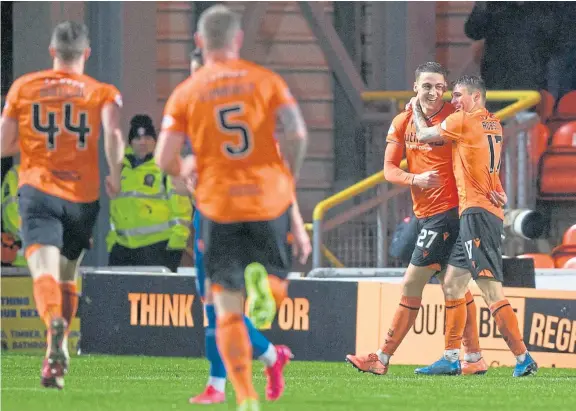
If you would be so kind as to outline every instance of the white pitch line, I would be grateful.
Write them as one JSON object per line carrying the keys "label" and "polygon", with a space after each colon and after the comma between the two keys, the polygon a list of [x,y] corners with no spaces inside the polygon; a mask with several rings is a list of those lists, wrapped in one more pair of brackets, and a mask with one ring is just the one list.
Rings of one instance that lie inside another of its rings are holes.
{"label": "white pitch line", "polygon": [[[59,391],[56,389],[52,389],[36,387],[2,387],[0,391],[19,391],[38,392],[42,392]],[[62,390],[67,391],[89,393],[107,394],[112,393],[121,393],[121,390],[111,390],[93,389],[71,388],[66,388],[66,387]]]}

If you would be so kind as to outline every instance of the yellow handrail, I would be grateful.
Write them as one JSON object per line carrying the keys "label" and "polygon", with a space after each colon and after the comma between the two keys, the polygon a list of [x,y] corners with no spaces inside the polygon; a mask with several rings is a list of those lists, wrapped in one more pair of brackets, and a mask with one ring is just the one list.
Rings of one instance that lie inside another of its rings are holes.
{"label": "yellow handrail", "polygon": [[[325,258],[331,263],[333,267],[339,268],[343,268],[344,264],[340,262],[336,256],[324,245],[322,243],[321,249],[323,250],[321,250]],[[312,233],[313,231],[313,225],[309,223],[305,223],[305,228],[308,233]]]}
{"label": "yellow handrail", "polygon": [[[320,221],[328,210],[386,181],[383,171],[380,171],[325,199],[318,203],[314,209],[313,214],[313,221]],[[495,113],[498,118],[502,120],[534,106],[540,102],[540,93],[536,91],[487,91],[487,101],[515,101],[514,103],[502,109]],[[415,95],[410,91],[371,91],[362,93],[362,98],[366,101],[372,101],[388,99],[403,99],[408,100]],[[404,169],[407,165],[405,158],[399,166]],[[444,99],[451,99],[451,92],[444,94]]]}

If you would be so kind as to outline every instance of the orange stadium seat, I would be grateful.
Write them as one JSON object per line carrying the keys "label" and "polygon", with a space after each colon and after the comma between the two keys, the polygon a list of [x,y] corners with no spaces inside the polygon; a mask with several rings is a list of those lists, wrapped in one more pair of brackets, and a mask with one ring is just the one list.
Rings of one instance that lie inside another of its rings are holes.
{"label": "orange stadium seat", "polygon": [[550,137],[550,130],[546,125],[542,123],[538,123],[532,130],[530,139],[531,143],[531,158],[533,162],[534,166],[537,166],[540,159],[542,155],[546,150]]}
{"label": "orange stadium seat", "polygon": [[567,262],[567,261],[576,257],[576,223],[566,230],[563,236],[562,244],[558,246],[553,249],[551,255],[554,260],[555,268],[563,268]]}
{"label": "orange stadium seat", "polygon": [[554,111],[555,100],[551,93],[545,90],[540,90],[541,98],[540,103],[537,105],[536,110],[539,116],[541,121],[544,122],[548,120],[552,115]]}
{"label": "orange stadium seat", "polygon": [[576,116],[576,89],[575,91],[571,91],[563,96],[559,101],[556,111],[557,115],[562,116]]}
{"label": "orange stadium seat", "polygon": [[538,195],[541,200],[576,200],[576,180],[574,177],[576,174],[576,148],[570,147],[549,147],[547,151],[541,157],[539,166],[538,189]]}
{"label": "orange stadium seat", "polygon": [[563,268],[567,261],[575,257],[576,257],[576,245],[561,245],[554,248],[552,251],[551,255],[554,260],[555,268]]}
{"label": "orange stadium seat", "polygon": [[563,240],[562,244],[565,245],[572,245],[576,246],[576,224],[574,224],[566,230],[563,236]]}
{"label": "orange stadium seat", "polygon": [[565,124],[574,121],[576,121],[576,115],[568,116],[564,115],[564,116],[555,115],[549,119],[546,123],[547,127],[549,128],[550,132],[552,135],[560,128]]}
{"label": "orange stadium seat", "polygon": [[573,257],[564,264],[563,268],[572,269],[576,269],[576,257]]}
{"label": "orange stadium seat", "polygon": [[527,254],[519,255],[515,258],[533,259],[535,268],[555,268],[554,259],[550,255],[541,253],[535,253],[531,254]]}
{"label": "orange stadium seat", "polygon": [[555,146],[576,147],[576,121],[571,121],[564,124],[559,128],[555,132],[552,138],[551,145]]}

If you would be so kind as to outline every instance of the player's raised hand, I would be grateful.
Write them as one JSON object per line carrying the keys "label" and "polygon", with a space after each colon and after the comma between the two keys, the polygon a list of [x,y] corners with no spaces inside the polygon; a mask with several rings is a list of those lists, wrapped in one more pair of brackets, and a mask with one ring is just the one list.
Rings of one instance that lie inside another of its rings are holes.
{"label": "player's raised hand", "polygon": [[413,184],[421,188],[437,188],[442,186],[443,182],[441,178],[436,170],[431,170],[433,171],[428,171],[420,174],[416,174],[414,177]]}
{"label": "player's raised hand", "polygon": [[494,205],[500,208],[504,207],[507,203],[508,199],[506,193],[504,192],[492,191],[488,194],[488,198],[492,203]]}

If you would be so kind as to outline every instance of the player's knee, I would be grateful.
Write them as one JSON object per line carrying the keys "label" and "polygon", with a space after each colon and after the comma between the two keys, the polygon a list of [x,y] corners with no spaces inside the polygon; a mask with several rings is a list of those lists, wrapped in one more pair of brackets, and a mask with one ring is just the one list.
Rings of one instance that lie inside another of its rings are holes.
{"label": "player's knee", "polygon": [[445,282],[442,286],[445,297],[445,298],[449,300],[460,299],[464,297],[466,290],[466,288],[457,283],[447,283]]}
{"label": "player's knee", "polygon": [[503,288],[501,283],[495,280],[483,279],[476,279],[477,286],[481,289],[482,295],[487,305],[489,306],[506,298],[503,292]]}
{"label": "player's knee", "polygon": [[424,288],[429,281],[432,276],[434,275],[435,271],[427,267],[420,267],[410,264],[404,276],[403,283],[403,294],[406,296],[412,296],[417,297],[422,295]]}
{"label": "player's knee", "polygon": [[34,278],[47,274],[54,276],[57,281],[60,281],[60,251],[58,247],[51,245],[39,245],[33,244],[26,249],[27,264],[31,273]]}
{"label": "player's knee", "polygon": [[60,282],[68,282],[75,281],[77,277],[80,263],[80,259],[70,260],[65,257],[61,255],[60,258]]}
{"label": "player's knee", "polygon": [[471,278],[471,275],[469,271],[465,269],[456,267],[449,265],[446,271],[442,285],[443,290],[446,299],[459,299],[464,298],[466,292]]}
{"label": "player's knee", "polygon": [[452,279],[448,278],[448,279],[444,281],[441,285],[446,299],[459,299],[464,298],[467,288],[467,283],[458,280],[453,278]]}
{"label": "player's knee", "polygon": [[216,308],[217,317],[222,317],[229,314],[238,314],[243,315],[244,302],[244,295],[241,289],[231,288],[225,287],[219,284],[212,284],[211,289],[214,301],[214,305]]}

